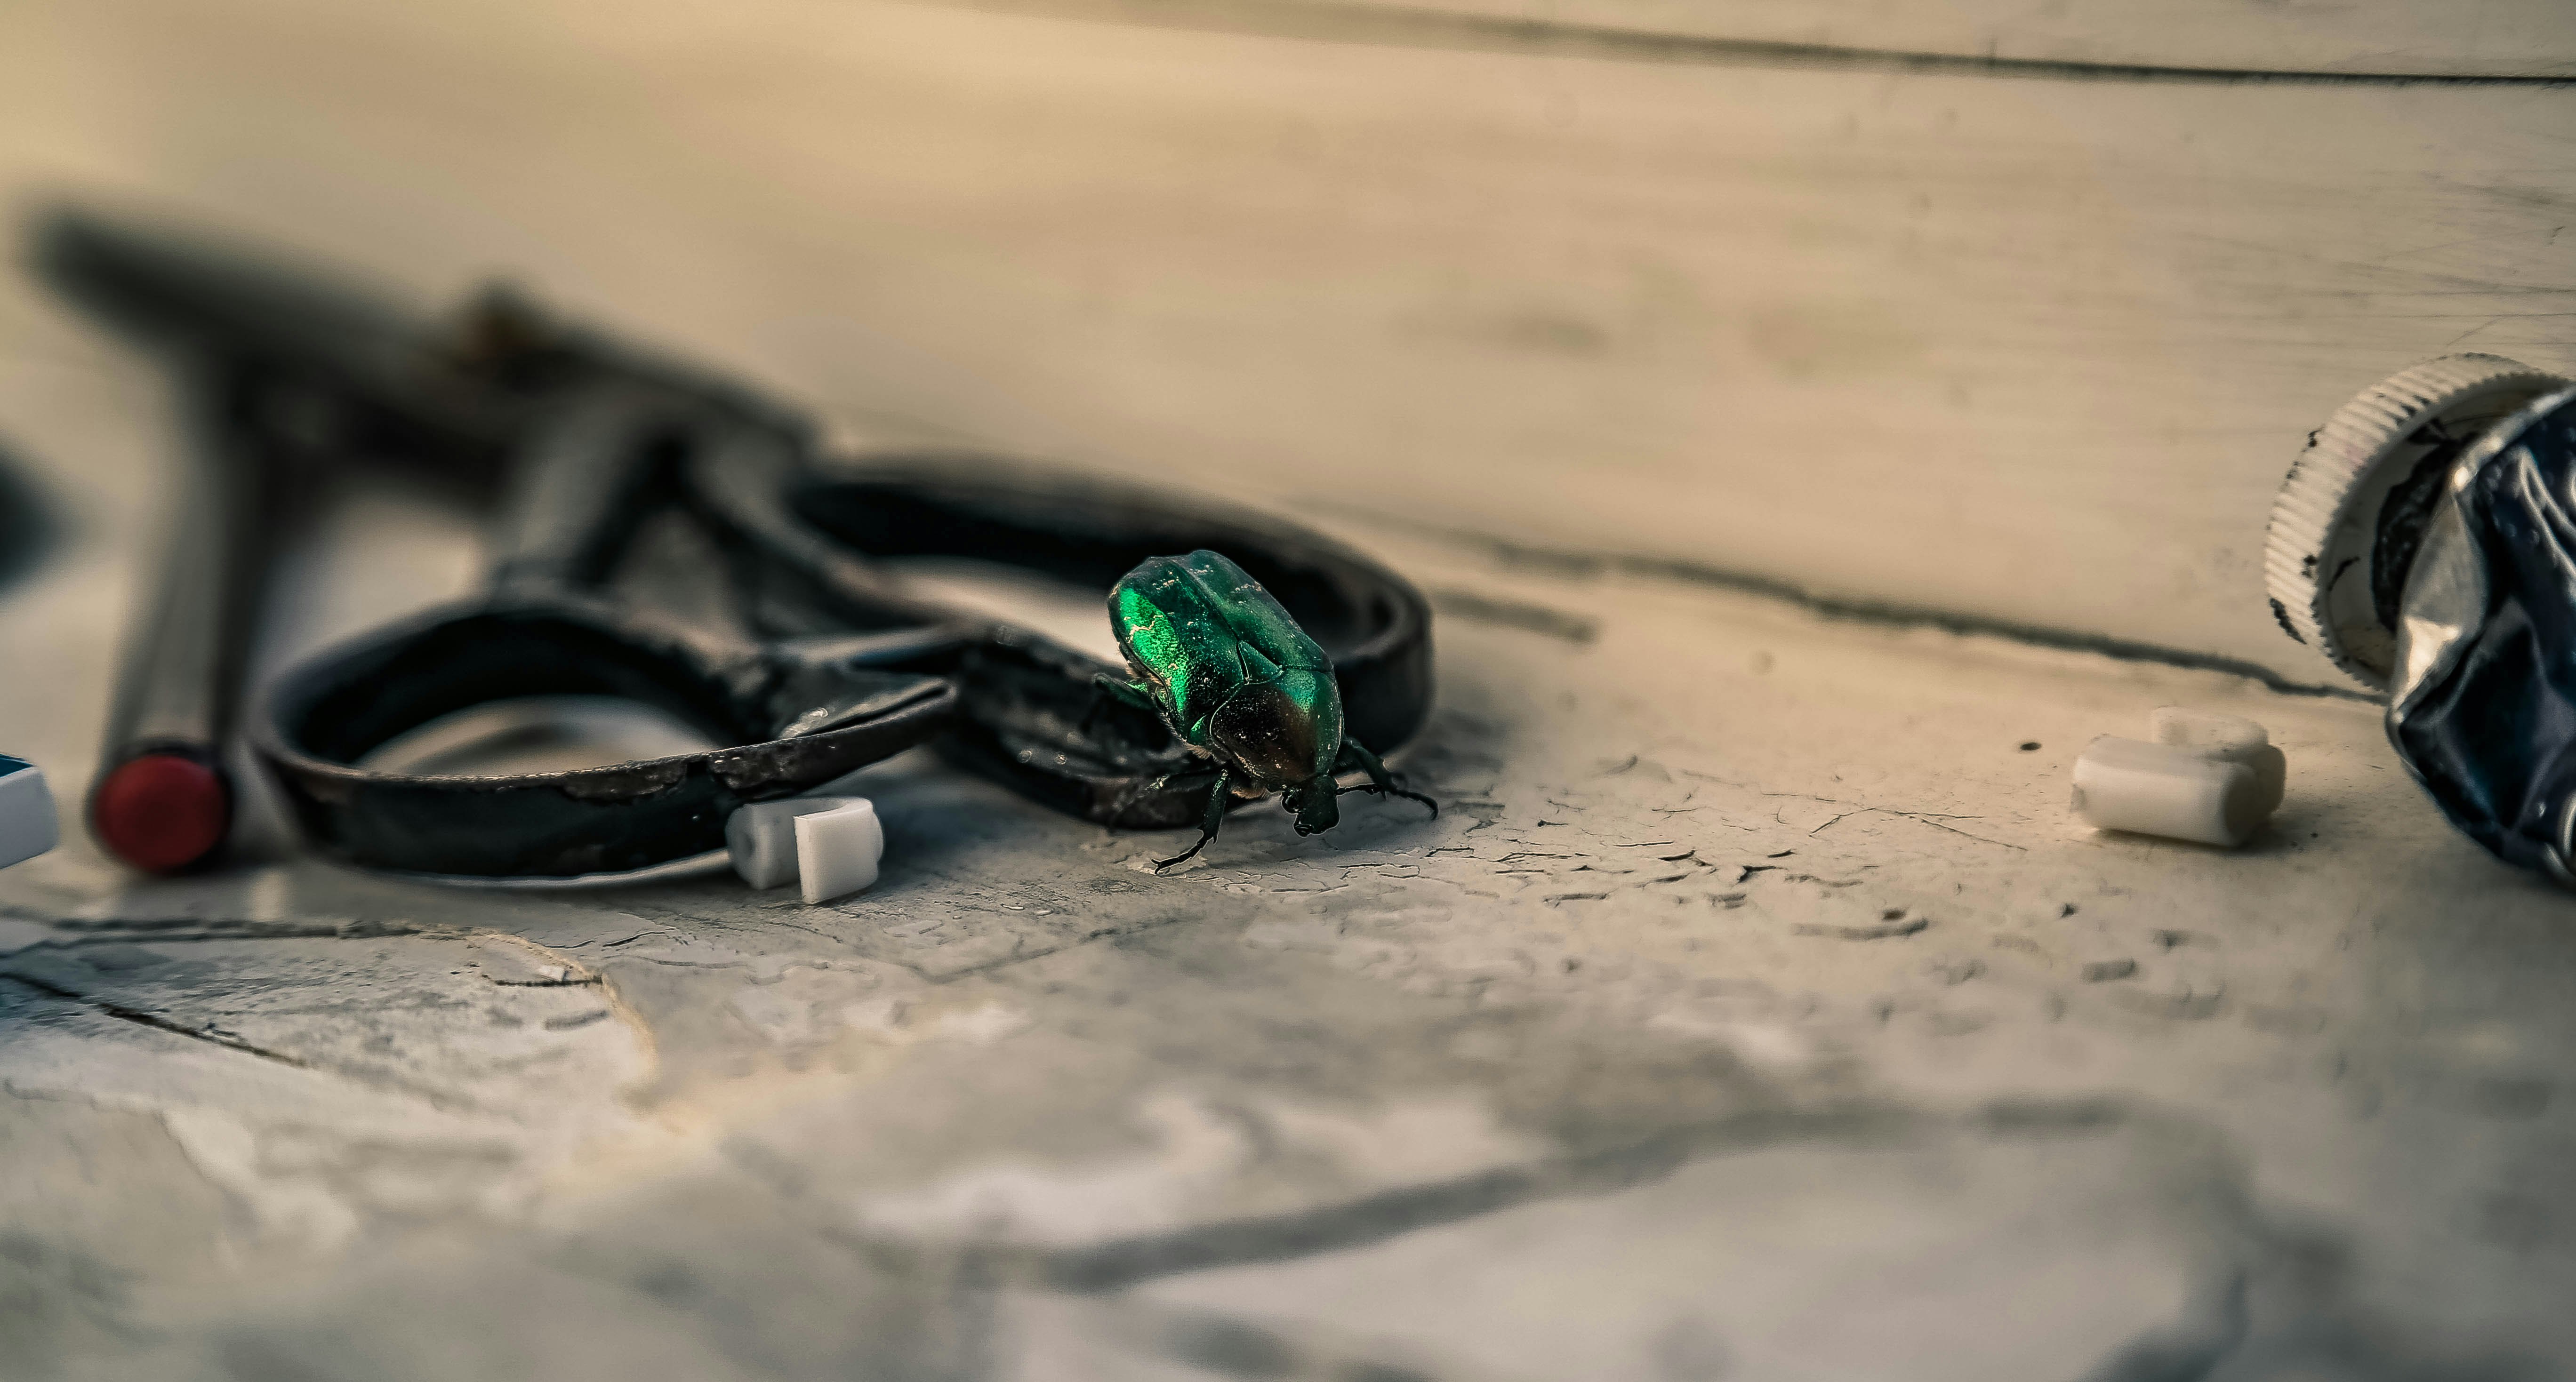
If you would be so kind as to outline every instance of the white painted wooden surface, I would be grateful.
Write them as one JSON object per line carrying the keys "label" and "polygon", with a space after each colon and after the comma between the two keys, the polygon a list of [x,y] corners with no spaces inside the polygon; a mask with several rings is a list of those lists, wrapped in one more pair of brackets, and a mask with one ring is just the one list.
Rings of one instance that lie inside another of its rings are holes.
{"label": "white painted wooden surface", "polygon": [[[886,882],[843,907],[807,908],[719,881],[577,898],[432,892],[291,859],[176,885],[131,886],[79,841],[0,884],[0,1359],[33,1376],[211,1378],[1537,1379],[2562,1376],[2576,1356],[2570,901],[2448,833],[2390,756],[2369,706],[2003,640],[1830,620],[1689,577],[1692,562],[1908,604],[2238,655],[2319,677],[2264,625],[2255,555],[2268,490],[2307,426],[2380,370],[2455,344],[2569,364],[2568,93],[2551,89],[2143,86],[1673,63],[1272,37],[1251,5],[1211,32],[880,4],[361,7],[260,0],[230,6],[21,4],[0,19],[0,167],[10,193],[101,187],[352,260],[429,295],[495,268],[838,412],[857,436],[970,438],[1282,500],[1330,489],[1326,520],[1425,583],[1441,606],[1441,712],[1408,763],[1449,806],[1437,823],[1373,806],[1313,841],[1262,811],[1173,878],[1136,867],[1163,839],[1107,836],[945,775],[888,774]],[[0,294],[0,433],[61,500],[73,538],[39,576],[0,592],[0,748],[37,758],[77,800],[166,434],[152,374],[13,284]],[[2088,836],[2062,814],[2071,754],[2172,700],[2261,718],[2292,756],[2290,802],[2245,854]],[[300,638],[459,589],[473,566],[463,521],[374,493],[301,588]],[[1816,36],[2082,60],[2191,61],[2174,23],[1813,9]],[[1630,560],[1534,564],[1449,529]],[[2356,65],[2421,11],[2349,14]],[[2406,50],[2428,65],[2497,57],[2467,40]],[[1567,18],[1687,27],[1645,8]]]}
{"label": "white painted wooden surface", "polygon": [[[587,895],[438,892],[290,859],[174,884],[133,885],[81,842],[0,877],[0,1338],[17,1376],[206,1379],[1153,1379],[1427,1377],[1452,1382],[1740,1377],[2125,1377],[2199,1358],[2215,1377],[2553,1376],[2575,1353],[2566,1073],[2576,961],[2567,897],[2448,833],[2392,760],[2369,706],[2008,642],[1819,620],[1775,602],[1673,581],[1541,571],[1354,524],[1443,606],[1441,712],[1405,763],[1447,806],[1440,819],[1364,804],[1331,836],[1298,840],[1275,811],[1239,816],[1206,862],[1156,878],[1167,838],[1107,835],[954,775],[895,769],[874,787],[892,836],[880,887],[830,908],[717,880]],[[0,403],[91,463],[47,471],[88,535],[0,606],[0,645],[50,670],[0,681],[0,721],[77,796],[137,534],[112,502],[145,461],[151,398],[134,373],[82,372],[0,391]],[[2245,853],[2089,835],[2063,813],[2072,754],[2172,700],[2262,718],[2293,759],[2290,803]],[[379,510],[363,564],[324,573],[346,619],[417,601],[465,565],[432,519]]]}

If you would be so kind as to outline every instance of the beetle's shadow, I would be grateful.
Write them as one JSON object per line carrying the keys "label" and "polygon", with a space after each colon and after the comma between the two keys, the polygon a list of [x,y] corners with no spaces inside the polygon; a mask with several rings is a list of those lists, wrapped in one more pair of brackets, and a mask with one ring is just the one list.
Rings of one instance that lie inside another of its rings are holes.
{"label": "beetle's shadow", "polygon": [[[1007,875],[1033,851],[1055,859],[1066,869],[1088,870],[1099,856],[1081,851],[1100,840],[1100,827],[1035,803],[1004,785],[945,761],[931,750],[916,750],[847,778],[835,789],[875,800],[887,835],[880,896],[917,886],[937,887],[964,874]],[[1504,717],[1485,711],[1470,694],[1448,698],[1391,765],[1401,784],[1431,796],[1442,805],[1438,818],[1417,803],[1353,789],[1343,794],[1341,824],[1322,835],[1299,838],[1277,795],[1243,803],[1228,813],[1224,828],[1198,857],[1212,867],[1226,867],[1255,843],[1268,863],[1300,858],[1327,860],[1336,852],[1418,846],[1475,821],[1476,814],[1457,805],[1485,802],[1500,783],[1511,735]],[[1196,825],[1167,829],[1114,829],[1112,858],[1177,855],[1198,838]]]}
{"label": "beetle's shadow", "polygon": [[[1263,842],[1268,860],[1304,858],[1323,860],[1338,852],[1410,848],[1441,840],[1480,819],[1470,807],[1487,802],[1502,780],[1512,737],[1509,720],[1485,706],[1470,688],[1445,693],[1420,732],[1404,744],[1389,767],[1399,786],[1428,795],[1440,805],[1438,816],[1417,802],[1351,787],[1340,798],[1341,824],[1319,836],[1299,837],[1277,796],[1241,805],[1228,814],[1226,827],[1201,855],[1213,867],[1227,866],[1227,843]],[[1194,831],[1138,832],[1142,841],[1178,840],[1174,854],[1196,836]]]}

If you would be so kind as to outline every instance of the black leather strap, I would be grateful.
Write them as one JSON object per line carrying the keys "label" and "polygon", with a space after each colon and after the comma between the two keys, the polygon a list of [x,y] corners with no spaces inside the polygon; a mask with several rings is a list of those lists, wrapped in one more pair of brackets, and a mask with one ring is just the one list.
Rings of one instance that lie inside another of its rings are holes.
{"label": "black leather strap", "polygon": [[[1407,741],[1426,718],[1432,694],[1429,609],[1413,585],[1352,549],[1293,525],[1136,486],[982,460],[912,457],[810,472],[781,450],[773,464],[739,451],[686,466],[685,497],[719,541],[747,618],[772,643],[741,645],[576,591],[437,610],[308,659],[265,689],[250,735],[316,845],[361,866],[435,874],[510,877],[624,872],[721,847],[723,820],[740,804],[802,792],[933,738],[952,759],[1058,809],[1112,826],[1167,829],[1197,822],[1213,772],[1156,718],[1098,693],[1093,676],[1122,670],[1032,632],[962,614],[903,592],[874,559],[942,555],[1009,563],[1103,591],[1145,556],[1209,547],[1227,553],[1270,588],[1335,659],[1350,736],[1383,753]],[[558,773],[497,776],[418,776],[355,766],[372,749],[455,710],[514,697],[573,694],[618,696],[662,709],[725,747],[691,755]]]}
{"label": "black leather strap", "polygon": [[[725,819],[744,803],[799,794],[934,737],[951,722],[959,699],[953,682],[941,677],[870,669],[848,658],[809,658],[793,645],[730,649],[614,605],[562,594],[537,605],[468,605],[433,612],[310,658],[268,686],[251,724],[251,746],[274,773],[310,839],[328,852],[363,866],[421,873],[497,877],[562,877],[630,871],[723,847]],[[476,704],[540,695],[609,695],[663,709],[722,747],[692,754],[555,773],[475,776],[391,773],[355,766],[365,754],[406,731]]]}

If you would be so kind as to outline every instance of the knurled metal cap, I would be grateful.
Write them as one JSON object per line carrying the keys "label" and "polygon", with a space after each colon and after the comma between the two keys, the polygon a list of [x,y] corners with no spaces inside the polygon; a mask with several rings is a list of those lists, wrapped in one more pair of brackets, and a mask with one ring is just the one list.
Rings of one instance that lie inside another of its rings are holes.
{"label": "knurled metal cap", "polygon": [[2348,675],[2373,690],[2386,692],[2396,656],[2395,606],[2432,502],[2449,491],[2441,482],[2464,451],[2489,427],[2568,381],[2501,356],[2465,353],[2424,361],[2357,395],[2315,433],[2288,473],[2274,504],[2267,534],[2265,568],[2273,612],[2288,636],[2317,649]]}

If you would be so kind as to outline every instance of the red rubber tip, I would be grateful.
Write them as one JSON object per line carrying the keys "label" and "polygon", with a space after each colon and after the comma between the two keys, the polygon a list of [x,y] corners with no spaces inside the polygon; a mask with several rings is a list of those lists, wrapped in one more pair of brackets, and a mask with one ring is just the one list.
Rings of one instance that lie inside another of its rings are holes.
{"label": "red rubber tip", "polygon": [[155,873],[174,872],[198,861],[222,842],[229,824],[229,796],[221,779],[211,768],[188,757],[154,752],[133,758],[114,769],[93,794],[90,815],[93,834],[106,849],[133,867]]}

